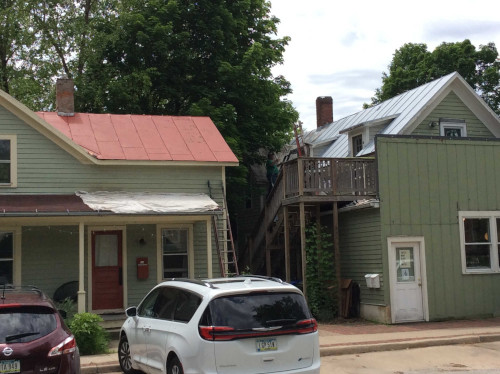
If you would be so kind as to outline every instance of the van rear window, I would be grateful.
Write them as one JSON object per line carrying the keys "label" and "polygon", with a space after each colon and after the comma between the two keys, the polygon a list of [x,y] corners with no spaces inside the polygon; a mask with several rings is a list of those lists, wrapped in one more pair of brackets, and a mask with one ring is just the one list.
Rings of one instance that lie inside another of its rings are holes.
{"label": "van rear window", "polygon": [[310,312],[303,296],[296,293],[291,292],[289,293],[255,293],[220,297],[215,299],[210,302],[207,312],[200,323],[215,326],[227,326],[238,330],[242,330],[275,327],[280,326],[294,325],[299,321],[312,318]]}
{"label": "van rear window", "polygon": [[57,320],[54,310],[45,307],[37,306],[25,306],[3,307],[0,304],[0,344],[11,343],[21,343],[33,341],[47,335],[56,329],[57,325]]}

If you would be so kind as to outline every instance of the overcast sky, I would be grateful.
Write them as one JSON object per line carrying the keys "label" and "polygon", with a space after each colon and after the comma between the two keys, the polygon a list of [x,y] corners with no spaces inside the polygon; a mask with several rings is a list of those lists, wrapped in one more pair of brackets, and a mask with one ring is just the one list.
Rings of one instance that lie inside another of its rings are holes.
{"label": "overcast sky", "polygon": [[443,42],[458,42],[468,38],[476,48],[493,41],[500,50],[500,0],[424,0],[409,2],[389,0],[370,1],[360,0],[270,0],[272,5],[271,13],[279,18],[278,36],[290,36],[291,40],[284,55],[284,64],[273,68],[274,75],[283,74],[290,83],[294,92],[288,97],[298,111],[304,128],[309,129],[316,127],[315,101],[317,96],[333,96],[334,121],[362,110],[362,104],[370,102],[376,88],[380,87],[382,72],[386,72],[395,51],[406,43],[426,43],[430,51]]}

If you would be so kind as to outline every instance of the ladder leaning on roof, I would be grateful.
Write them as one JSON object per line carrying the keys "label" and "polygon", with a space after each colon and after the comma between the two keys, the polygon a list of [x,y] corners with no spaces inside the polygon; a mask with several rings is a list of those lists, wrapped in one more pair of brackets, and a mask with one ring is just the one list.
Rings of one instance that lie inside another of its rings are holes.
{"label": "ladder leaning on roof", "polygon": [[[239,275],[237,259],[231,227],[227,205],[226,195],[222,184],[221,188],[223,198],[222,215],[212,215],[212,226],[220,268],[221,276],[224,277]],[[213,198],[212,193],[212,187],[209,180],[208,185],[211,197]]]}
{"label": "ladder leaning on roof", "polygon": [[298,157],[302,157],[303,156],[304,146],[302,123],[303,122],[298,121],[297,123],[294,123],[294,132],[297,150]]}

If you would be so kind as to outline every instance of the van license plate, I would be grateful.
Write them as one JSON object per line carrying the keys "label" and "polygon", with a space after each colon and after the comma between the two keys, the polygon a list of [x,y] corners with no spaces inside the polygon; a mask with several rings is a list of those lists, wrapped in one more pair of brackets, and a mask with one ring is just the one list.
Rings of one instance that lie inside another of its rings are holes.
{"label": "van license plate", "polygon": [[3,360],[1,361],[0,362],[0,374],[19,373],[20,373],[20,361],[18,360]]}
{"label": "van license plate", "polygon": [[260,339],[256,340],[256,346],[257,352],[274,351],[278,350],[277,341],[275,338],[270,338],[268,339]]}

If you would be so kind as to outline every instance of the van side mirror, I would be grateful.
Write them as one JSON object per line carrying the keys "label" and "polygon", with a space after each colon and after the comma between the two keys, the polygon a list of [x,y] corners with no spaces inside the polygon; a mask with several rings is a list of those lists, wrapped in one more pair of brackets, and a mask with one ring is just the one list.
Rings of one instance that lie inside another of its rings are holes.
{"label": "van side mirror", "polygon": [[130,307],[125,310],[125,313],[127,317],[135,317],[137,314],[137,307],[133,306],[135,307]]}

